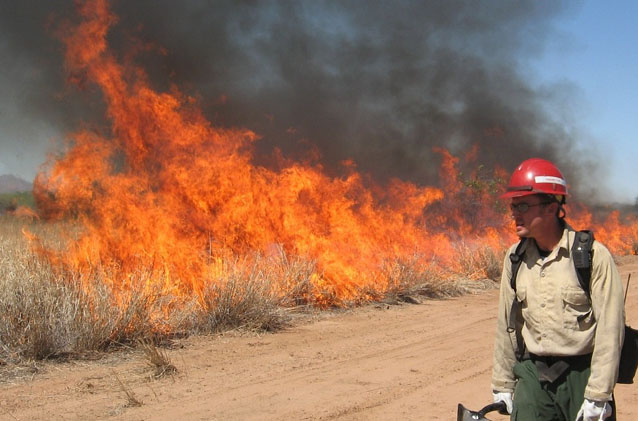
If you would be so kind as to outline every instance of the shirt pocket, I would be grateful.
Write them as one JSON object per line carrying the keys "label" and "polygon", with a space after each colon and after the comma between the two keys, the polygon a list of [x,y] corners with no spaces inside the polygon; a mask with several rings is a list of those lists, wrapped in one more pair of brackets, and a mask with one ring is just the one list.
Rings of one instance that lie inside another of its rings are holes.
{"label": "shirt pocket", "polygon": [[518,300],[520,304],[521,314],[523,319],[528,326],[529,327],[537,325],[534,315],[529,311],[529,306],[527,292],[527,287],[523,286],[516,289],[516,296],[517,302]]}
{"label": "shirt pocket", "polygon": [[524,287],[517,287],[516,292],[516,299],[521,303],[527,304],[527,288],[523,286]]}
{"label": "shirt pocket", "polygon": [[564,287],[561,292],[563,304],[563,324],[565,328],[576,330],[587,330],[594,323],[591,305],[588,297],[581,288],[573,287]]}

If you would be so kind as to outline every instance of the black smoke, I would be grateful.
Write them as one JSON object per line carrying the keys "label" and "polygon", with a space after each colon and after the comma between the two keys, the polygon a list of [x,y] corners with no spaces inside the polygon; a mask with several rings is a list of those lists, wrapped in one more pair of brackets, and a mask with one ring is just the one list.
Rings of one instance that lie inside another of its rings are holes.
{"label": "black smoke", "polygon": [[[557,92],[536,87],[530,65],[555,34],[554,20],[573,11],[575,3],[527,1],[510,2],[465,0],[427,1],[281,1],[119,0],[111,5],[119,20],[109,35],[114,48],[124,56],[132,41],[157,47],[140,53],[137,59],[149,73],[156,89],[167,89],[171,84],[200,97],[204,112],[216,126],[246,127],[260,134],[259,151],[266,154],[279,147],[288,156],[300,156],[315,144],[328,171],[345,159],[354,159],[359,169],[382,181],[392,176],[424,184],[436,183],[439,157],[431,148],[441,146],[460,156],[478,144],[478,162],[489,168],[497,164],[510,171],[525,158],[540,156],[556,162],[574,187],[583,189],[597,170],[579,143],[579,127],[553,98]],[[104,118],[96,92],[80,93],[65,84],[62,44],[54,37],[56,23],[73,17],[73,1],[17,2],[1,0],[0,43],[4,63],[18,75],[29,69],[38,73],[30,78],[19,107],[23,112],[56,125],[62,131],[70,131],[83,121]]]}

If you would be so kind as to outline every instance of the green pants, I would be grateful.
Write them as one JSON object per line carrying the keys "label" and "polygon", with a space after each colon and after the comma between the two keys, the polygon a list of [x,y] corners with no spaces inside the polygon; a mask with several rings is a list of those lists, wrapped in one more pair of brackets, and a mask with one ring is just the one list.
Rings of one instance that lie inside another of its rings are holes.
{"label": "green pants", "polygon": [[[575,421],[584,399],[584,392],[590,373],[589,362],[585,362],[573,364],[557,379],[552,383],[539,381],[539,376],[535,363],[530,360],[525,360],[516,364],[514,368],[514,373],[517,379],[513,402],[513,412],[510,420],[517,421]],[[613,411],[612,416],[605,421],[615,421],[615,406],[613,400],[611,403]]]}

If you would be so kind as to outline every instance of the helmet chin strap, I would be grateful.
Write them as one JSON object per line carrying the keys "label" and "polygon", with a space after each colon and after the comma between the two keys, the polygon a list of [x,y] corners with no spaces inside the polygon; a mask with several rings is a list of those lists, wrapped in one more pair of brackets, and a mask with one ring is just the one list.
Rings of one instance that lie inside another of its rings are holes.
{"label": "helmet chin strap", "polygon": [[566,216],[566,212],[563,206],[561,205],[560,204],[558,211],[557,216],[559,220],[564,221],[564,220]]}
{"label": "helmet chin strap", "polygon": [[566,211],[563,205],[566,203],[565,196],[563,195],[554,195],[555,200],[558,204],[557,217],[561,222],[563,222],[566,216]]}
{"label": "helmet chin strap", "polygon": [[556,194],[558,195],[554,195],[555,198],[558,203],[562,205],[566,203],[566,197],[564,195],[560,195]]}

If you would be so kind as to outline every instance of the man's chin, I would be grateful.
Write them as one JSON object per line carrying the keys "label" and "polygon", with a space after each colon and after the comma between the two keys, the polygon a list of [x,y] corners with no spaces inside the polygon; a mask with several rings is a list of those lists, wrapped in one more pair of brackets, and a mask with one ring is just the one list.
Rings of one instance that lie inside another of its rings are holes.
{"label": "man's chin", "polygon": [[517,226],[516,229],[516,233],[520,238],[527,237],[529,234],[529,230],[524,227],[520,226]]}

